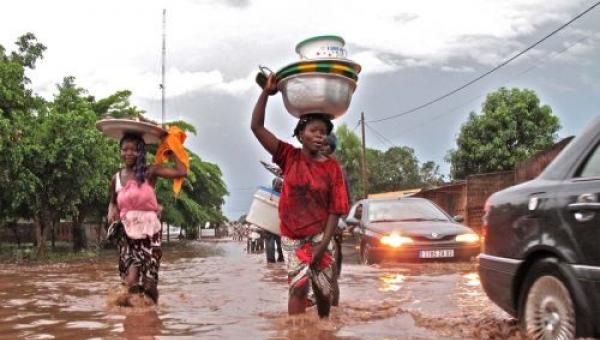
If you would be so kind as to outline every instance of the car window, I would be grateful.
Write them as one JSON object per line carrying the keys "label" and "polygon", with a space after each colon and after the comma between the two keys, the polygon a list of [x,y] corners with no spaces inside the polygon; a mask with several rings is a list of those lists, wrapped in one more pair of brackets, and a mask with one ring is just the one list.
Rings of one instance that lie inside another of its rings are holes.
{"label": "car window", "polygon": [[368,209],[368,221],[373,222],[410,221],[434,221],[438,220],[443,221],[449,221],[448,216],[427,200],[422,200],[404,199],[402,200],[390,200],[374,201],[369,204]]}
{"label": "car window", "polygon": [[578,177],[600,177],[600,145],[597,145],[591,155],[586,162],[582,168],[580,173]]}

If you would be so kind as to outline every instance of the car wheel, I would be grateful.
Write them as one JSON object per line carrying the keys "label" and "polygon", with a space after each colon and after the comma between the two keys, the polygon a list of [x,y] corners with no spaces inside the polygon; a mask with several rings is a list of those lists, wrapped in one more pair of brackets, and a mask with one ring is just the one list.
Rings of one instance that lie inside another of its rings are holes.
{"label": "car wheel", "polygon": [[561,273],[556,262],[545,261],[533,265],[525,283],[526,290],[522,292],[521,312],[522,324],[529,337],[533,339],[554,340],[565,340],[575,338],[576,330],[576,320],[575,305],[567,284],[566,278]]}

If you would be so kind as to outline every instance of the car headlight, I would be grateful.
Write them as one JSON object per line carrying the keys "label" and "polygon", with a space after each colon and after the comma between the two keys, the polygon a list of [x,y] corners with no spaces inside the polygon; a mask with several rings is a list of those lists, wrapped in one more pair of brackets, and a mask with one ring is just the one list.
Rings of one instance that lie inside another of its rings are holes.
{"label": "car headlight", "polygon": [[383,236],[381,239],[381,243],[395,248],[399,247],[405,244],[409,244],[414,242],[413,241],[410,237],[401,236],[397,234],[388,234],[390,235]]}
{"label": "car headlight", "polygon": [[473,233],[467,233],[469,234],[465,234],[457,235],[455,240],[457,241],[455,242],[474,243],[475,243],[479,241],[479,237],[477,234]]}

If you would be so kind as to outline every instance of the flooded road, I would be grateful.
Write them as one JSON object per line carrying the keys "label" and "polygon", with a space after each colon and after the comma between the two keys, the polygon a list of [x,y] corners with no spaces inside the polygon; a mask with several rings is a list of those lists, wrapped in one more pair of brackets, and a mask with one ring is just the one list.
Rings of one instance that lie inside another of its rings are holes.
{"label": "flooded road", "polygon": [[246,254],[243,243],[229,241],[224,242],[193,242],[177,244],[165,249],[161,267],[159,289],[161,294],[158,306],[118,307],[113,303],[120,290],[116,266],[116,255],[109,251],[103,259],[74,263],[39,266],[0,265],[0,339],[215,339],[471,339],[521,339],[514,321],[488,301],[480,286],[474,265],[470,263],[387,264],[366,266],[356,264],[352,246],[345,247],[345,258],[342,276],[340,280],[341,296],[340,306],[332,310],[331,319],[319,321],[313,308],[304,317],[287,317],[287,282],[284,264],[266,264],[264,254]]}

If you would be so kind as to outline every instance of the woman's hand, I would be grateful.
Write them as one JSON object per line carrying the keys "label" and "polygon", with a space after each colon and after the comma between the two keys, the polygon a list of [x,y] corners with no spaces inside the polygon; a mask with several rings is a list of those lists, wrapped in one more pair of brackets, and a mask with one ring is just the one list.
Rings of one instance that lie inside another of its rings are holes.
{"label": "woman's hand", "polygon": [[156,172],[156,170],[157,166],[153,165],[149,165],[151,166],[148,166],[144,174],[146,178],[152,178],[156,177],[157,170]]}
{"label": "woman's hand", "polygon": [[269,95],[273,95],[277,93],[278,91],[277,86],[277,82],[276,75],[274,74],[270,74],[267,79],[266,86],[265,84],[264,91],[266,91]]}
{"label": "woman's hand", "polygon": [[111,204],[109,207],[107,217],[108,224],[111,224],[116,221],[120,219],[119,213],[118,209],[117,209]]}
{"label": "woman's hand", "polygon": [[312,256],[310,266],[314,268],[318,267],[325,253],[327,247],[327,243],[324,242],[320,242],[320,243],[314,246],[313,245]]}

